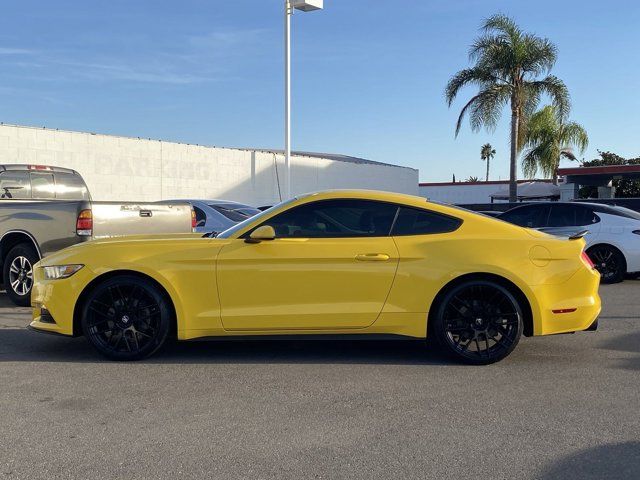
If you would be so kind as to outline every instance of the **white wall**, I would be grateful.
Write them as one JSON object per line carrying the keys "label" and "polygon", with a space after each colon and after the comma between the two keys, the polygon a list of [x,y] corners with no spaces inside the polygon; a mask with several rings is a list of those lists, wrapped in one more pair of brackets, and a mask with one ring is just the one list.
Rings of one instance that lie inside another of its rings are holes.
{"label": "white wall", "polygon": [[[449,184],[419,185],[419,195],[432,200],[447,203],[460,204],[491,203],[491,199],[490,195],[504,189],[508,182],[472,183],[459,182],[454,184]],[[494,203],[500,203],[497,199]]]}
{"label": "white wall", "polygon": [[[278,183],[282,191],[284,184],[284,157],[269,152],[182,144],[153,140],[7,125],[0,125],[0,164],[18,163],[51,165],[75,169],[84,177],[94,200],[118,200],[151,201],[175,198],[220,198],[239,201],[259,206],[273,204],[279,200]],[[334,188],[366,188],[413,194],[418,194],[418,171],[407,167],[349,163],[316,157],[296,156],[292,158],[292,190],[294,194]]]}

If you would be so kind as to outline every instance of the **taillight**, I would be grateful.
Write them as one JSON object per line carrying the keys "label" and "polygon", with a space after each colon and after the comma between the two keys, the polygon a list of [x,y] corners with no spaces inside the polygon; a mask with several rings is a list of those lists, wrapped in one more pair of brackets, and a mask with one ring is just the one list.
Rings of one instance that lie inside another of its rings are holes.
{"label": "taillight", "polygon": [[581,258],[584,263],[590,268],[592,269],[595,268],[595,267],[592,261],[586,252],[586,251],[583,250],[581,254]]}
{"label": "taillight", "polygon": [[82,236],[92,236],[93,223],[92,212],[89,208],[81,211],[78,215],[76,225],[76,234]]}
{"label": "taillight", "polygon": [[194,209],[192,207],[191,212],[191,226],[194,231],[197,225],[196,213]]}

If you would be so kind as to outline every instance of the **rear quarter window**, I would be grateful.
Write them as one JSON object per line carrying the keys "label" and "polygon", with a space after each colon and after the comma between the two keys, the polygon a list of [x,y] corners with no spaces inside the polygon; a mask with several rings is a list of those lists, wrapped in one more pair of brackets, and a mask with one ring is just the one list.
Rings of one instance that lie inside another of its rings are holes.
{"label": "rear quarter window", "polygon": [[425,210],[401,207],[391,233],[392,236],[415,235],[435,234],[452,232],[458,229],[462,223],[460,219],[446,215]]}
{"label": "rear quarter window", "polygon": [[57,199],[74,200],[89,200],[89,195],[88,190],[82,178],[78,174],[64,173],[55,173],[55,190]]}

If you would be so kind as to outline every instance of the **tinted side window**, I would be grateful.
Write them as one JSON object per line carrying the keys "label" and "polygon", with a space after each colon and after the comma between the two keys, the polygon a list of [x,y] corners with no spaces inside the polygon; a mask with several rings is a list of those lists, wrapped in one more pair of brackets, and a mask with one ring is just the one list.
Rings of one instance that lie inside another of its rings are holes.
{"label": "tinted side window", "polygon": [[55,173],[55,183],[56,199],[79,200],[85,200],[89,199],[88,189],[80,176],[75,174],[63,173]]}
{"label": "tinted side window", "polygon": [[573,205],[560,204],[552,206],[549,218],[548,225],[550,227],[580,226],[589,225],[597,222],[597,217],[590,211],[588,209],[581,206]]}
{"label": "tinted side window", "polygon": [[401,235],[411,235],[432,234],[452,232],[458,228],[463,222],[456,218],[425,210],[401,207],[392,231],[392,235],[396,236]]}
{"label": "tinted side window", "polygon": [[365,237],[388,236],[398,207],[394,205],[373,201],[344,199],[313,202],[294,208],[268,220],[264,224],[273,226],[278,238],[300,237],[305,238]]}
{"label": "tinted side window", "polygon": [[31,178],[32,197],[35,199],[51,199],[55,198],[55,190],[53,174],[49,173],[32,173],[30,174]]}
{"label": "tinted side window", "polygon": [[547,206],[532,205],[532,206],[517,207],[504,213],[497,218],[523,227],[536,228],[545,227],[549,210]]}
{"label": "tinted side window", "polygon": [[7,171],[0,173],[0,199],[31,199],[31,186],[29,174],[28,172],[14,171]]}
{"label": "tinted side window", "polygon": [[590,209],[586,207],[578,206],[576,216],[577,225],[583,226],[587,226],[596,223],[600,221],[599,217]]}
{"label": "tinted side window", "polygon": [[193,205],[193,209],[195,213],[196,217],[196,227],[198,227],[205,226],[206,222],[206,215],[203,210]]}

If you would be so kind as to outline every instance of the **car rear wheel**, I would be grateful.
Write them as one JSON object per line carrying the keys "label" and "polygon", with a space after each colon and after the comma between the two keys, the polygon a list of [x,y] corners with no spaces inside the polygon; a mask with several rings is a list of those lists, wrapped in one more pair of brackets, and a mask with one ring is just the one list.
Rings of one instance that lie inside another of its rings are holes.
{"label": "car rear wheel", "polygon": [[15,246],[8,252],[4,262],[3,271],[3,280],[8,295],[14,304],[21,306],[29,306],[31,291],[33,284],[33,266],[39,259],[38,255],[34,248],[28,244],[24,243]]}
{"label": "car rear wheel", "polygon": [[103,355],[112,360],[138,360],[148,357],[160,349],[167,339],[173,319],[172,310],[163,292],[152,282],[136,276],[124,275],[111,278],[95,287],[85,301],[82,312],[81,322],[83,333],[94,348]]}
{"label": "car rear wheel", "polygon": [[446,293],[438,304],[432,330],[442,348],[455,358],[469,364],[490,364],[498,361],[509,355],[518,343],[523,331],[523,314],[521,304],[510,291],[499,283],[488,280],[470,280],[454,287]]}
{"label": "car rear wheel", "polygon": [[601,273],[601,283],[606,284],[618,283],[623,281],[626,270],[626,261],[623,254],[617,249],[609,245],[595,245],[587,250],[587,254],[594,264],[595,268]]}

